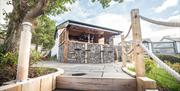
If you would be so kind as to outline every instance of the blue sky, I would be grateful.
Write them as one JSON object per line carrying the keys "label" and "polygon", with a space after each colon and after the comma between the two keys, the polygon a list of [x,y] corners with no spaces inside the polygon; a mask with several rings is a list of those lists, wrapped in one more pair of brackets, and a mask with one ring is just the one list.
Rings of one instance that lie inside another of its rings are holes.
{"label": "blue sky", "polygon": [[[180,0],[126,0],[122,3],[111,2],[110,4],[111,6],[107,8],[103,9],[101,5],[98,2],[92,3],[91,0],[77,0],[74,4],[70,5],[68,5],[71,10],[70,11],[63,14],[61,14],[51,18],[56,21],[57,25],[69,19],[87,23],[101,26],[119,30],[124,32],[125,35],[130,25],[130,21],[131,21],[130,17],[130,13],[131,9],[138,8],[139,8],[140,12],[140,14],[146,17],[154,19],[163,21],[167,21],[180,22]],[[180,28],[175,28],[158,26],[141,20],[141,25],[143,38],[149,38],[153,41],[158,41],[164,36],[180,37]],[[120,36],[118,36],[114,39],[116,43],[120,42]],[[127,39],[129,40],[132,38],[130,37]]]}
{"label": "blue sky", "polygon": [[[139,8],[140,12],[140,14],[146,17],[154,19],[163,21],[167,21],[180,22],[180,0],[126,0],[122,3],[112,2],[110,3],[110,7],[103,9],[100,3],[97,2],[93,3],[89,0],[76,0],[75,4],[70,5],[66,5],[69,7],[70,11],[63,14],[60,14],[56,16],[51,16],[51,19],[55,20],[57,25],[67,20],[74,20],[91,24],[97,25],[114,29],[119,30],[125,32],[122,34],[126,34],[129,28],[131,19],[130,18],[130,13],[131,9],[138,8]],[[180,37],[180,28],[176,28],[160,26],[149,23],[142,20],[141,21],[141,27],[143,38],[149,38],[153,41],[158,41],[164,36]],[[120,36],[115,37],[115,43],[121,42],[120,41]],[[12,7],[7,8],[9,7],[1,5],[0,6],[1,7],[5,7],[5,9],[10,11]],[[6,0],[0,0],[0,5],[1,3]],[[128,40],[132,39],[128,36]]]}

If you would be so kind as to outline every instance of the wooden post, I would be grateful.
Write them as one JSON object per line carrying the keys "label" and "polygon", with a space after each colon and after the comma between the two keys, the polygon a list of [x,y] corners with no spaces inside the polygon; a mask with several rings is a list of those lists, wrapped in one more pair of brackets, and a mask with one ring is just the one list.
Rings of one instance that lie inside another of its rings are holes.
{"label": "wooden post", "polygon": [[126,54],[126,49],[124,48],[125,44],[124,39],[124,35],[121,35],[121,45],[122,53],[122,57],[121,55],[123,65],[121,66],[126,67],[126,57],[125,52]]}
{"label": "wooden post", "polygon": [[85,51],[86,49],[85,54],[85,63],[87,63],[88,53],[87,48],[88,50],[87,46],[88,47],[87,45],[89,44],[85,43]]}
{"label": "wooden post", "polygon": [[101,63],[104,63],[104,45],[100,45],[101,49]]}
{"label": "wooden post", "polygon": [[17,73],[16,79],[19,81],[23,81],[28,79],[28,74],[29,62],[30,50],[32,33],[31,32],[32,28],[32,24],[29,22],[23,22],[22,24],[22,28],[20,40],[19,54],[18,58]]}
{"label": "wooden post", "polygon": [[[139,10],[137,9],[133,9],[131,12],[131,19],[132,25],[133,41],[133,45],[134,49],[133,56],[134,54],[133,58],[135,62],[136,73],[136,77],[144,77],[145,75],[145,71],[144,56],[144,51],[142,47],[141,47],[139,43],[143,42],[142,41],[142,38],[140,24]],[[141,86],[138,82],[137,84],[137,91],[143,91],[141,88]]]}
{"label": "wooden post", "polygon": [[65,35],[64,42],[65,40],[64,45],[64,62],[66,63],[68,60],[68,48],[69,42],[68,44],[69,40],[69,32],[66,28],[65,33]]}
{"label": "wooden post", "polygon": [[114,52],[115,58],[115,63],[118,63],[118,50],[119,49],[115,48],[115,54]]}
{"label": "wooden post", "polygon": [[131,12],[132,29],[133,35],[134,52],[134,57],[136,68],[136,75],[137,77],[141,77],[145,76],[145,71],[144,56],[144,51],[142,47],[140,47],[139,43],[143,42],[142,41],[142,38],[140,24],[139,10],[137,9],[133,9]]}

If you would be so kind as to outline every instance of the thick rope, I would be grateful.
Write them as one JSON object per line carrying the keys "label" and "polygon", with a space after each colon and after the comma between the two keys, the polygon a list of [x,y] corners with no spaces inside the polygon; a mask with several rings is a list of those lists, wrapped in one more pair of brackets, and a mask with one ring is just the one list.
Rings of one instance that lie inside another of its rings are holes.
{"label": "thick rope", "polygon": [[129,28],[128,32],[124,38],[125,40],[127,38],[130,33],[130,32],[132,28],[132,23]]}
{"label": "thick rope", "polygon": [[140,42],[140,46],[146,51],[148,55],[152,57],[159,66],[160,64],[160,68],[161,67],[174,77],[179,81],[180,81],[180,74],[175,71],[166,64],[155,55],[150,51],[141,43]]}
{"label": "thick rope", "polygon": [[171,27],[180,27],[180,23],[176,22],[165,22],[154,20],[144,17],[140,15],[140,18],[146,21],[154,24],[166,26]]}
{"label": "thick rope", "polygon": [[127,54],[131,54],[134,50],[134,48],[132,49],[131,50],[127,52]]}

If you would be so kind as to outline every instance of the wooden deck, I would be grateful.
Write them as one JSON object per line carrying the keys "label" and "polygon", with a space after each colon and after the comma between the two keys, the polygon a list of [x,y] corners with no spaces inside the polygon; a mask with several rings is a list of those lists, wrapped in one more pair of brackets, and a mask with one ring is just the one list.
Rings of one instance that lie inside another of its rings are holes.
{"label": "wooden deck", "polygon": [[[36,65],[37,66],[52,67],[65,69],[63,70],[65,71],[63,75],[57,77],[56,82],[56,86],[57,90],[55,91],[72,91],[73,88],[75,90],[81,90],[90,91],[88,90],[95,91],[136,91],[136,79],[128,75],[121,70],[121,63],[116,64],[112,63],[104,64],[72,64],[60,63],[52,61],[50,62],[41,62]],[[71,90],[64,90],[66,89],[71,89]]]}
{"label": "wooden deck", "polygon": [[[112,63],[102,64],[75,64],[61,63],[54,61],[44,61],[40,62],[33,66],[49,67],[57,68],[61,68],[64,69],[64,74],[61,76],[66,77],[71,77],[71,76],[75,77],[79,77],[94,78],[119,78],[128,79],[132,79],[134,78],[130,76],[122,71],[121,66],[122,68],[122,64],[121,62],[116,64]],[[84,73],[85,73],[85,75],[77,76],[72,76],[75,75],[81,73],[79,74]]]}

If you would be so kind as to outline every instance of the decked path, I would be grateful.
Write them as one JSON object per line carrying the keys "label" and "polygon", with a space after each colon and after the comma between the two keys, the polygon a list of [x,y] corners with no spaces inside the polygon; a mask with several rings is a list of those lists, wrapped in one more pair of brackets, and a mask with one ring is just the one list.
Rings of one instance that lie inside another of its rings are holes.
{"label": "decked path", "polygon": [[38,63],[35,66],[47,67],[60,68],[64,69],[64,74],[60,76],[57,77],[56,84],[57,91],[73,91],[71,90],[63,90],[66,89],[74,89],[78,91],[81,90],[90,91],[88,90],[95,91],[136,91],[136,79],[128,75],[121,70],[121,63],[116,64],[112,63],[104,64],[73,64],[61,63],[54,61],[42,61]]}
{"label": "decked path", "polygon": [[[78,76],[79,74],[81,78],[82,77],[99,78],[119,78],[130,79],[134,78],[130,76],[123,72],[121,68],[121,63],[116,64],[112,63],[104,64],[75,64],[61,63],[54,61],[42,61],[33,66],[49,67],[56,68],[60,68],[64,69],[65,72],[63,76],[75,76],[77,74]],[[85,75],[80,75],[82,74],[83,74]]]}

